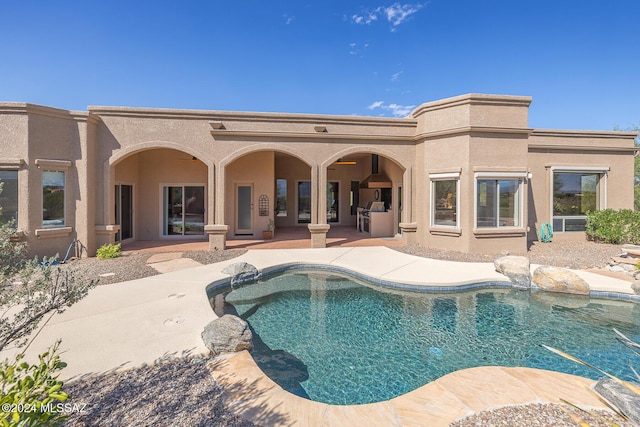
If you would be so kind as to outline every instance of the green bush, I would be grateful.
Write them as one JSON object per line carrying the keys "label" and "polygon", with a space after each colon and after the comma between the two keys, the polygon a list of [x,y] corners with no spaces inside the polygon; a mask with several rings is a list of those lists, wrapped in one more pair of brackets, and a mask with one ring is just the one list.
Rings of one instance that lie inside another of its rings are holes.
{"label": "green bush", "polygon": [[586,230],[587,239],[599,242],[618,244],[626,243],[633,244],[640,244],[640,212],[627,209],[618,210],[608,209],[595,211],[587,213]]}
{"label": "green bush", "polygon": [[69,397],[61,389],[63,382],[58,379],[59,371],[66,366],[57,353],[60,341],[46,352],[39,356],[39,363],[31,365],[26,362],[22,361],[23,355],[19,355],[12,361],[6,359],[0,363],[0,425],[7,426],[58,426],[63,424],[65,419],[62,403]]}
{"label": "green bush", "polygon": [[100,259],[109,259],[116,258],[122,256],[121,244],[106,244],[100,247],[97,251],[97,257]]}

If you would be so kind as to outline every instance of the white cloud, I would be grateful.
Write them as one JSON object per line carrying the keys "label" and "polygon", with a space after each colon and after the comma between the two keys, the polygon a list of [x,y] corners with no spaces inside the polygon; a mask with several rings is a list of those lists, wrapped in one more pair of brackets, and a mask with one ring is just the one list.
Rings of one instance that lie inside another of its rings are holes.
{"label": "white cloud", "polygon": [[283,17],[285,20],[285,24],[288,25],[296,18],[294,16],[290,16],[286,14],[284,14]]}
{"label": "white cloud", "polygon": [[372,11],[364,11],[362,15],[353,14],[352,17],[353,21],[358,24],[370,24],[375,21],[377,21],[378,17],[381,13],[382,8],[378,7]]}
{"label": "white cloud", "polygon": [[349,44],[349,54],[353,56],[359,56],[362,58],[367,49],[369,45],[368,43],[363,44],[365,45],[358,46],[358,44],[354,42]]}
{"label": "white cloud", "polygon": [[377,101],[365,108],[372,110],[378,109],[382,110],[383,114],[389,113],[396,117],[404,117],[408,115],[415,107],[415,105],[406,106],[393,103],[387,105],[382,101]]}
{"label": "white cloud", "polygon": [[395,28],[407,20],[412,15],[420,10],[425,6],[422,4],[402,4],[397,2],[392,5],[384,7],[383,6],[370,10],[366,10],[359,14],[355,14],[351,17],[354,23],[359,24],[370,24],[378,20],[379,17],[386,20],[393,25],[392,31],[395,31]]}
{"label": "white cloud", "polygon": [[378,101],[374,102],[366,108],[372,110],[377,108],[381,108],[384,104],[384,101]]}
{"label": "white cloud", "polygon": [[387,19],[394,27],[399,25],[403,23],[409,16],[419,11],[423,6],[422,4],[418,4],[414,5],[408,4],[401,5],[400,3],[394,3],[393,5],[388,7],[384,8],[384,13]]}
{"label": "white cloud", "polygon": [[391,80],[392,82],[398,80],[400,76],[403,72],[401,71],[396,73],[395,73],[391,76]]}

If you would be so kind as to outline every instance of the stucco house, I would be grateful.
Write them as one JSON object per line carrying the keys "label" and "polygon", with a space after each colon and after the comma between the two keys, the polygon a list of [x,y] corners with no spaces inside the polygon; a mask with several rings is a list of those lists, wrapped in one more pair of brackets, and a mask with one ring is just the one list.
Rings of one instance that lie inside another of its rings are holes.
{"label": "stucco house", "polygon": [[595,209],[633,207],[634,132],[532,129],[527,126],[531,97],[471,94],[421,104],[405,118],[395,118],[112,107],[90,107],[85,111],[69,111],[24,103],[0,102],[0,179],[5,183],[0,199],[4,220],[14,217],[32,252],[39,255],[63,254],[76,238],[93,254],[103,243],[138,240],[208,239],[210,248],[224,248],[228,239],[260,238],[271,219],[277,227],[306,227],[311,247],[324,247],[330,226],[356,227],[363,235],[393,237],[430,246],[467,252],[498,253],[503,250],[523,254],[543,223],[553,223],[554,239],[584,237],[585,212]]}

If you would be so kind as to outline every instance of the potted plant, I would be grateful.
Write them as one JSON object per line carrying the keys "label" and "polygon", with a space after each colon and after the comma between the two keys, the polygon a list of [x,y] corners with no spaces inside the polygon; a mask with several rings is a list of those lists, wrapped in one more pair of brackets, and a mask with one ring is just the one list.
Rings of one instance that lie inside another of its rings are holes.
{"label": "potted plant", "polygon": [[262,231],[263,238],[264,240],[268,240],[273,238],[274,225],[274,221],[270,217],[267,227],[267,229]]}

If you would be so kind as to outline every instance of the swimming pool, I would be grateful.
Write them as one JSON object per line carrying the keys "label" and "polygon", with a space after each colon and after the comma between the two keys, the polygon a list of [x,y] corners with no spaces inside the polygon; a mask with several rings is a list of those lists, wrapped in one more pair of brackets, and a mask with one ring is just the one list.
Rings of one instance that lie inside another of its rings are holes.
{"label": "swimming pool", "polygon": [[448,373],[470,367],[491,365],[534,367],[593,377],[594,372],[556,356],[539,346],[544,344],[559,348],[627,379],[632,379],[628,366],[634,356],[616,341],[612,328],[616,328],[634,340],[640,339],[640,306],[629,302],[507,289],[489,289],[437,294],[390,290],[370,285],[346,275],[322,271],[293,271],[277,275],[260,282],[225,292],[226,309],[248,321],[254,333],[253,357],[264,372],[286,390],[312,400],[334,404],[360,404],[386,400],[411,391]]}

